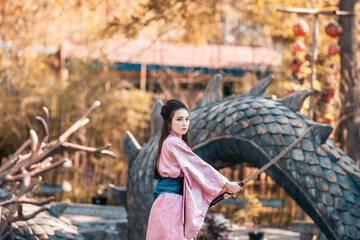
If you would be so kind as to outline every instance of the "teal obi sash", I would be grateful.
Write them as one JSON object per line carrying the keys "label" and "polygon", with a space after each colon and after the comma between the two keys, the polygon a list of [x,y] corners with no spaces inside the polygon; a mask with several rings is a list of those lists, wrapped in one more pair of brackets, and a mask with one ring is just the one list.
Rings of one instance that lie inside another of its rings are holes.
{"label": "teal obi sash", "polygon": [[166,192],[173,193],[181,195],[183,195],[183,185],[184,177],[170,178],[162,178],[160,175],[158,181],[156,188],[153,192],[153,197],[156,199],[161,193]]}

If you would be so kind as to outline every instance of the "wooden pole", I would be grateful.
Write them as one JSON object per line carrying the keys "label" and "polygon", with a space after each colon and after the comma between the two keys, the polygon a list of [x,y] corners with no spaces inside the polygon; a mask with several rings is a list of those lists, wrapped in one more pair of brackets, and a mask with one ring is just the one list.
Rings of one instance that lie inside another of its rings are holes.
{"label": "wooden pole", "polygon": [[[312,93],[314,89],[314,81],[316,78],[316,73],[317,71],[314,63],[317,59],[318,52],[317,45],[317,41],[319,29],[318,13],[314,14],[313,30],[312,39],[312,46],[311,63],[310,68],[311,66],[310,85],[310,89]],[[312,120],[313,118],[313,111],[312,107],[313,101],[313,94],[310,95],[310,96],[308,112],[308,119]]]}
{"label": "wooden pole", "polygon": [[[342,108],[340,115],[340,119],[344,119],[340,125],[340,141],[342,149],[360,166],[359,155],[359,127],[355,120],[356,116],[359,115],[359,91],[358,93],[359,86],[358,82],[357,43],[357,29],[356,18],[340,17],[339,22],[343,29],[343,31],[339,39],[339,44],[341,48],[340,56],[341,58],[341,71],[340,94]],[[340,9],[345,10],[355,11],[356,0],[340,0]]]}
{"label": "wooden pole", "polygon": [[145,91],[146,89],[146,75],[147,71],[146,68],[146,64],[144,61],[142,64],[141,62],[141,66],[140,81],[140,90],[141,90]]}

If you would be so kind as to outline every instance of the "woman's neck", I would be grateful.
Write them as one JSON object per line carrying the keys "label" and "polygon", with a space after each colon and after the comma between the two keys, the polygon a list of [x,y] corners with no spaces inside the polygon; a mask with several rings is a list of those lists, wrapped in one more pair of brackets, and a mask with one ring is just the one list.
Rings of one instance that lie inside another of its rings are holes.
{"label": "woman's neck", "polygon": [[172,134],[180,138],[181,140],[182,138],[182,134],[180,134],[180,135],[171,130],[170,129],[170,134]]}

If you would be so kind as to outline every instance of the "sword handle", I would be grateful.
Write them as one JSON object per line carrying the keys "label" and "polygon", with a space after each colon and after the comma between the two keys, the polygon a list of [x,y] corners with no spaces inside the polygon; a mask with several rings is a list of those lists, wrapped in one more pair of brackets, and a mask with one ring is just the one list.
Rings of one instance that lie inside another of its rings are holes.
{"label": "sword handle", "polygon": [[[223,193],[217,197],[210,203],[210,207],[216,204],[222,200],[224,199],[224,194],[226,193],[231,194],[227,192],[225,192]],[[245,184],[241,181],[238,181],[238,185],[241,187],[245,186],[243,185]]]}

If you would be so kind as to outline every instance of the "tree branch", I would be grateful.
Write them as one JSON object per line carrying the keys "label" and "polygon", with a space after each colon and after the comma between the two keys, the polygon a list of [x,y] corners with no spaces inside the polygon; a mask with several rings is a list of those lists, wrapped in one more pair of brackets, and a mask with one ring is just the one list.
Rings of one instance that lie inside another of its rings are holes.
{"label": "tree branch", "polygon": [[30,184],[26,186],[25,185],[21,187],[20,193],[18,197],[13,199],[9,199],[9,200],[1,202],[0,205],[1,206],[7,205],[13,203],[15,203],[20,200],[23,200],[26,193],[33,189],[37,184],[41,181],[42,177],[37,177],[39,178]]}
{"label": "tree branch", "polygon": [[48,139],[49,133],[48,126],[45,119],[39,116],[36,116],[36,121],[37,119],[42,127],[43,134],[41,135],[44,135],[39,138],[40,145],[42,142],[46,142]]}
{"label": "tree branch", "polygon": [[48,206],[44,206],[42,207],[36,211],[26,216],[21,216],[11,217],[6,220],[10,223],[21,220],[25,221],[35,217],[38,214],[46,210],[48,210],[51,208]]}
{"label": "tree branch", "polygon": [[30,199],[24,196],[22,197],[17,199],[13,199],[9,202],[6,203],[2,202],[1,201],[0,206],[2,206],[13,203],[23,203],[30,204],[34,205],[39,206],[50,203],[51,201],[55,199],[54,195],[43,200],[40,200]]}
{"label": "tree branch", "polygon": [[19,160],[18,155],[22,153],[25,149],[31,145],[31,140],[29,139],[25,141],[21,146],[11,157],[5,164],[0,167],[0,173],[1,173],[9,169],[10,168]]}
{"label": "tree branch", "polygon": [[32,129],[30,129],[30,133],[31,147],[31,151],[34,153],[39,151],[39,143],[37,133]]}
{"label": "tree branch", "polygon": [[76,122],[67,130],[59,137],[60,142],[64,142],[72,133],[76,131],[80,128],[85,125],[89,122],[89,119],[86,118],[90,113],[92,111],[102,104],[101,103],[100,101],[95,101],[94,103],[80,119]]}
{"label": "tree branch", "polygon": [[[12,193],[14,194],[18,192],[17,196],[0,203],[1,210],[7,209],[6,213],[2,214],[2,220],[0,223],[0,239],[3,239],[7,234],[12,235],[10,226],[12,222],[20,220],[27,220],[32,218],[42,211],[49,209],[49,206],[43,207],[29,215],[23,217],[22,204],[30,204],[40,206],[48,203],[54,199],[54,197],[50,197],[44,200],[27,199],[26,194],[32,190],[39,184],[42,179],[40,175],[61,165],[67,160],[66,158],[53,162],[51,155],[54,151],[62,146],[76,150],[104,154],[109,156],[115,158],[115,154],[107,150],[111,145],[109,144],[100,148],[96,148],[65,142],[70,135],[89,122],[88,114],[101,104],[97,100],[87,111],[82,117],[71,126],[55,141],[48,143],[44,142],[48,140],[49,132],[48,126],[49,114],[48,110],[45,106],[43,109],[45,116],[44,118],[37,116],[36,119],[41,123],[42,132],[39,136],[32,128],[30,131],[30,138],[22,144],[22,145],[6,163],[0,167],[0,187],[4,184],[10,182],[14,182]],[[2,206],[12,204],[9,209]],[[30,147],[29,153],[22,153]],[[39,176],[35,181],[31,182],[33,178]]]}
{"label": "tree branch", "polygon": [[64,147],[76,150],[78,150],[93,153],[99,153],[107,155],[113,158],[116,158],[116,155],[112,152],[104,149],[110,148],[111,144],[109,144],[101,148],[97,148],[89,147],[72,143],[66,142],[65,142],[61,145]]}
{"label": "tree branch", "polygon": [[42,107],[42,108],[44,115],[44,117],[47,124],[49,121],[49,116],[50,116],[48,108],[45,106]]}

